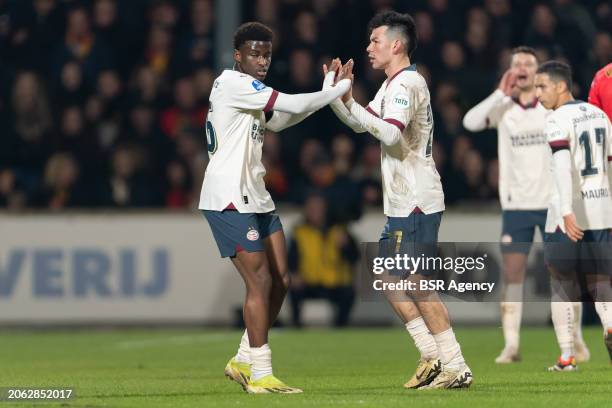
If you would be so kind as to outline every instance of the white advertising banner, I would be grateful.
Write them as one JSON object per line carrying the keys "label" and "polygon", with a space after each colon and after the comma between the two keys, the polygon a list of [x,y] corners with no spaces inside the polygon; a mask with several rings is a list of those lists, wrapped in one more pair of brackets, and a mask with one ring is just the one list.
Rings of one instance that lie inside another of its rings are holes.
{"label": "white advertising banner", "polygon": [[[41,324],[204,323],[230,324],[235,318],[235,313],[240,307],[244,293],[243,285],[229,260],[221,259],[208,225],[199,214],[136,214],[67,215],[0,215],[0,324]],[[499,236],[501,218],[497,215],[444,215],[440,236],[441,241],[496,241]],[[352,227],[358,241],[376,241],[385,222],[381,213],[370,213]],[[357,304],[353,320],[392,320],[393,316],[385,304]],[[478,320],[478,309],[482,320],[494,319],[498,314],[479,305],[467,306],[472,319]],[[299,213],[282,211],[282,220],[288,235]]]}

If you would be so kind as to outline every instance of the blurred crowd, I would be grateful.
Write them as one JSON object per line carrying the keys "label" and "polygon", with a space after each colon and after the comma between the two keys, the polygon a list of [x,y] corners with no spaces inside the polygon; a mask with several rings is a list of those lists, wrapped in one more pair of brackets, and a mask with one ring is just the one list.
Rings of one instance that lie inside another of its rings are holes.
{"label": "blurred crowd", "polygon": [[[92,0],[88,1],[48,0],[0,0],[0,206],[12,209],[37,208],[58,210],[85,207],[124,208],[192,208],[196,205],[207,160],[203,127],[212,82],[218,73],[215,50],[215,4],[214,0]],[[612,60],[612,6],[608,0],[553,0],[546,2],[498,0],[242,0],[242,21],[257,20],[271,26],[276,34],[272,66],[265,83],[287,94],[320,90],[322,77],[321,65],[334,57],[355,59],[355,99],[367,104],[384,79],[383,74],[370,69],[367,59],[367,21],[378,11],[388,7],[414,15],[420,40],[413,60],[430,85],[435,119],[434,154],[449,204],[497,202],[496,133],[471,134],[462,128],[462,114],[493,91],[508,64],[510,48],[523,43],[537,49],[540,60],[563,59],[573,64],[577,97],[585,99],[595,70]],[[267,186],[276,201],[300,204],[314,191],[321,193],[329,204],[330,219],[336,222],[357,219],[365,207],[381,205],[380,148],[373,136],[352,134],[327,108],[280,134],[266,133],[264,147]]]}

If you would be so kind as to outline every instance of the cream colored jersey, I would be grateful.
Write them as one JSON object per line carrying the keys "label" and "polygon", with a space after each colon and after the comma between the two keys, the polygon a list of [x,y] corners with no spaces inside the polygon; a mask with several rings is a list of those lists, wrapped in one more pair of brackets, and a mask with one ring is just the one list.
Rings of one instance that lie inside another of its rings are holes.
{"label": "cream colored jersey", "polygon": [[433,127],[433,118],[430,102],[430,95],[425,80],[416,70],[416,65],[411,65],[385,81],[367,108],[369,112],[398,127],[402,133],[401,141],[391,147],[381,143],[381,160],[384,212],[389,217],[407,217],[417,207],[427,214],[444,211],[444,196],[441,182],[432,157]]}
{"label": "cream colored jersey", "polygon": [[524,106],[514,99],[507,97],[487,116],[487,125],[491,128],[497,128],[498,136],[499,184],[499,194],[502,210],[541,210],[547,208],[550,198],[551,186],[553,182],[550,172],[550,153],[544,133],[546,118],[549,113],[539,102],[535,101],[528,106]]}
{"label": "cream colored jersey", "polygon": [[207,167],[201,192],[199,208],[205,210],[215,210],[220,211],[232,205],[240,212],[263,213],[273,211],[275,207],[263,179],[266,172],[261,160],[265,126],[265,113],[273,108],[278,92],[247,74],[231,70],[225,70],[214,82],[209,100],[210,106],[206,121],[206,134],[210,161]]}
{"label": "cream colored jersey", "polygon": [[[555,110],[548,118],[546,126],[546,136],[553,152],[559,149],[569,149],[571,158],[572,188],[571,210],[575,214],[578,225],[585,230],[598,230],[612,227],[612,198],[610,190],[609,169],[609,160],[612,155],[612,125],[604,112],[593,105],[580,101],[571,101]],[[545,232],[553,233],[559,226],[565,233],[562,215],[562,202],[556,186],[554,182],[547,217]]]}

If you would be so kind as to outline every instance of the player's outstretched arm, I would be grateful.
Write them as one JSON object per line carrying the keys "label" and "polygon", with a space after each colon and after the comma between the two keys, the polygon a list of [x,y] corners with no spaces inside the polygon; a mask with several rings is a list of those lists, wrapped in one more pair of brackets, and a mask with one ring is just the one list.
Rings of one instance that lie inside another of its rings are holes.
{"label": "player's outstretched arm", "polygon": [[497,89],[488,97],[468,111],[464,117],[463,122],[464,128],[472,132],[476,132],[484,130],[491,125],[490,119],[495,110],[499,109],[505,104],[510,104],[510,97],[516,77],[509,69],[503,76]]}
{"label": "player's outstretched arm", "polygon": [[325,106],[335,99],[346,93],[350,88],[352,82],[348,79],[343,79],[334,86],[328,89],[316,92],[291,95],[291,94],[278,93],[278,96],[272,110],[293,114],[303,114],[316,111]]}
{"label": "player's outstretched arm", "polygon": [[[367,131],[366,129],[362,127],[356,119],[352,117],[349,111],[339,97],[330,103],[330,107],[337,117],[346,125],[352,129],[355,133],[363,133]],[[336,73],[340,68],[340,59],[334,59],[329,69],[325,63],[323,66],[324,79],[323,84],[323,89],[329,88],[333,85]]]}
{"label": "player's outstretched arm", "polygon": [[[347,94],[343,94],[343,101],[345,106],[360,127],[364,129],[370,133],[384,144],[388,146],[392,146],[398,143],[401,138],[403,129],[392,123],[378,117],[374,115],[364,108],[352,98],[352,93],[348,92]],[[353,65],[353,61],[349,60],[340,70],[337,80],[341,82],[349,78],[353,81],[353,75],[352,71]]]}

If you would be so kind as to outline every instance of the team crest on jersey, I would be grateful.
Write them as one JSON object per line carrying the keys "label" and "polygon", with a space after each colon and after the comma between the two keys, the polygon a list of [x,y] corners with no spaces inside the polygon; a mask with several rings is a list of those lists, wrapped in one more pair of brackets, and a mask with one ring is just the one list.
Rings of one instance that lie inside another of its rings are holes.
{"label": "team crest on jersey", "polygon": [[266,86],[262,82],[258,80],[254,80],[252,83],[252,85],[256,91],[260,91],[264,89]]}
{"label": "team crest on jersey", "polygon": [[259,239],[259,232],[253,228],[249,226],[249,230],[246,235],[246,238],[251,241],[255,241]]}
{"label": "team crest on jersey", "polygon": [[409,95],[405,93],[398,93],[394,95],[393,94],[392,101],[393,105],[398,108],[401,109],[407,109],[409,106]]}

